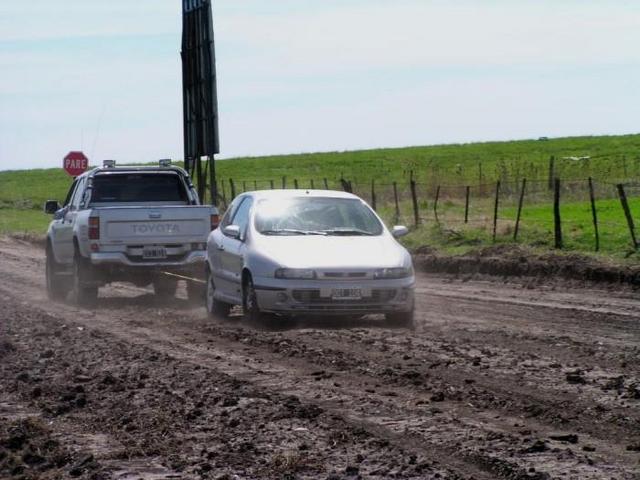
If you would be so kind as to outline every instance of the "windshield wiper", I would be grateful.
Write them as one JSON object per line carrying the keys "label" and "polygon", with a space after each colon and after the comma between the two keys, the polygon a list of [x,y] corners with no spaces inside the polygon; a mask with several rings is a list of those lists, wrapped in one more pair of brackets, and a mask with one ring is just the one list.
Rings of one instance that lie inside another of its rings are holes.
{"label": "windshield wiper", "polygon": [[371,232],[365,230],[354,228],[338,228],[330,230],[323,230],[328,235],[336,235],[357,236],[374,236],[375,234]]}
{"label": "windshield wiper", "polygon": [[273,229],[269,230],[265,230],[260,232],[264,235],[328,235],[324,231],[320,231],[292,229]]}

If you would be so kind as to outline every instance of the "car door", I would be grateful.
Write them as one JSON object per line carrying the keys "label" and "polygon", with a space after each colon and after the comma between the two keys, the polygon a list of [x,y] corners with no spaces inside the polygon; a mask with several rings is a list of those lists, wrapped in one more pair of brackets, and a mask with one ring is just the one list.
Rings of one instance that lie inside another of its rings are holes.
{"label": "car door", "polygon": [[238,301],[241,301],[242,289],[241,281],[242,279],[242,270],[244,266],[244,253],[246,249],[246,244],[245,242],[250,215],[253,202],[252,198],[247,196],[243,198],[233,215],[231,221],[231,225],[235,225],[239,227],[240,233],[240,238],[235,238],[224,234],[223,228],[223,249],[220,253],[221,267],[224,278],[226,292]]}
{"label": "car door", "polygon": [[61,223],[58,234],[59,238],[60,251],[62,252],[64,262],[67,263],[72,262],[74,257],[74,244],[73,240],[74,236],[74,228],[83,194],[84,194],[84,186],[86,182],[86,177],[79,179],[72,197]]}
{"label": "car door", "polygon": [[224,228],[230,225],[234,214],[243,197],[237,197],[228,207],[220,222],[219,227],[211,233],[207,246],[208,253],[212,275],[216,284],[217,292],[223,295],[227,293],[225,278],[222,268],[222,254],[224,250],[224,241],[225,237],[223,233]]}
{"label": "car door", "polygon": [[56,259],[59,263],[69,263],[73,257],[72,229],[69,228],[69,219],[68,214],[71,208],[72,202],[78,189],[79,179],[75,179],[69,190],[62,207],[55,215],[51,225],[51,239]]}

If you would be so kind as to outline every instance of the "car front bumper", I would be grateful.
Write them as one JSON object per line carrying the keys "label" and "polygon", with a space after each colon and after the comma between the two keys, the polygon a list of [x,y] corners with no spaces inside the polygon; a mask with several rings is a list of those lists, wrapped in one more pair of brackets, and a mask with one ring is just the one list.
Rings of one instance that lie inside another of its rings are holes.
{"label": "car front bumper", "polygon": [[[413,309],[414,301],[414,287],[415,279],[411,277],[391,280],[367,280],[356,282],[347,281],[343,282],[312,281],[300,280],[280,280],[272,278],[258,277],[254,281],[258,304],[262,311],[282,314],[345,315],[357,315],[407,312]],[[361,294],[360,298],[335,298],[331,295],[337,290],[354,290],[359,290]]]}

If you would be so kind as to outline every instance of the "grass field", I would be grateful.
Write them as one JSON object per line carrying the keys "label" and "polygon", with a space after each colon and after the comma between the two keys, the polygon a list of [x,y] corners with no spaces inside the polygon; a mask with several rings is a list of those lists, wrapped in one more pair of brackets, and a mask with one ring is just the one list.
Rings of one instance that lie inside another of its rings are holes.
{"label": "grass field", "polygon": [[[257,188],[269,188],[272,180],[277,189],[285,180],[287,188],[292,188],[296,179],[301,188],[308,188],[312,182],[321,189],[326,178],[330,188],[340,188],[339,178],[345,178],[353,183],[355,191],[369,201],[371,181],[375,179],[379,210],[389,224],[396,220],[391,184],[398,181],[402,223],[413,224],[413,215],[408,186],[410,171],[418,183],[420,212],[424,225],[405,239],[408,246],[415,247],[425,243],[445,251],[455,253],[492,242],[493,204],[492,192],[497,179],[503,184],[499,211],[498,242],[512,241],[520,178],[526,177],[529,184],[518,242],[537,248],[547,248],[553,244],[553,223],[550,193],[547,188],[550,171],[550,157],[554,157],[552,173],[572,188],[563,193],[562,213],[567,250],[590,252],[594,250],[593,229],[585,179],[590,176],[594,178],[597,188],[602,254],[622,258],[628,257],[631,244],[628,228],[615,192],[615,182],[631,183],[629,195],[634,218],[640,222],[640,191],[636,186],[640,179],[640,135],[601,137],[583,137],[402,148],[347,152],[321,153],[223,160],[216,163],[219,182],[224,185],[226,197],[230,194],[229,179],[233,179],[237,192]],[[0,232],[44,232],[50,218],[39,211],[46,199],[62,200],[72,180],[62,170],[57,169],[0,172]],[[472,185],[472,200],[468,224],[464,223],[464,185]],[[439,225],[435,221],[433,210],[434,192],[437,185],[443,186],[438,207]]]}

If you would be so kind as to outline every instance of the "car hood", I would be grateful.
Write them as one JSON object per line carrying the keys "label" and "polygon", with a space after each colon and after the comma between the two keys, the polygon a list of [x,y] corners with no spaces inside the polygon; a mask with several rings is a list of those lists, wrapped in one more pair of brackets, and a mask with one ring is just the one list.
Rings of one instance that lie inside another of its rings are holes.
{"label": "car hood", "polygon": [[410,257],[407,251],[391,237],[386,235],[372,237],[362,236],[351,237],[339,236],[322,236],[311,235],[307,236],[260,236],[257,242],[258,252],[281,266],[289,268],[367,268],[396,267],[410,264]]}

